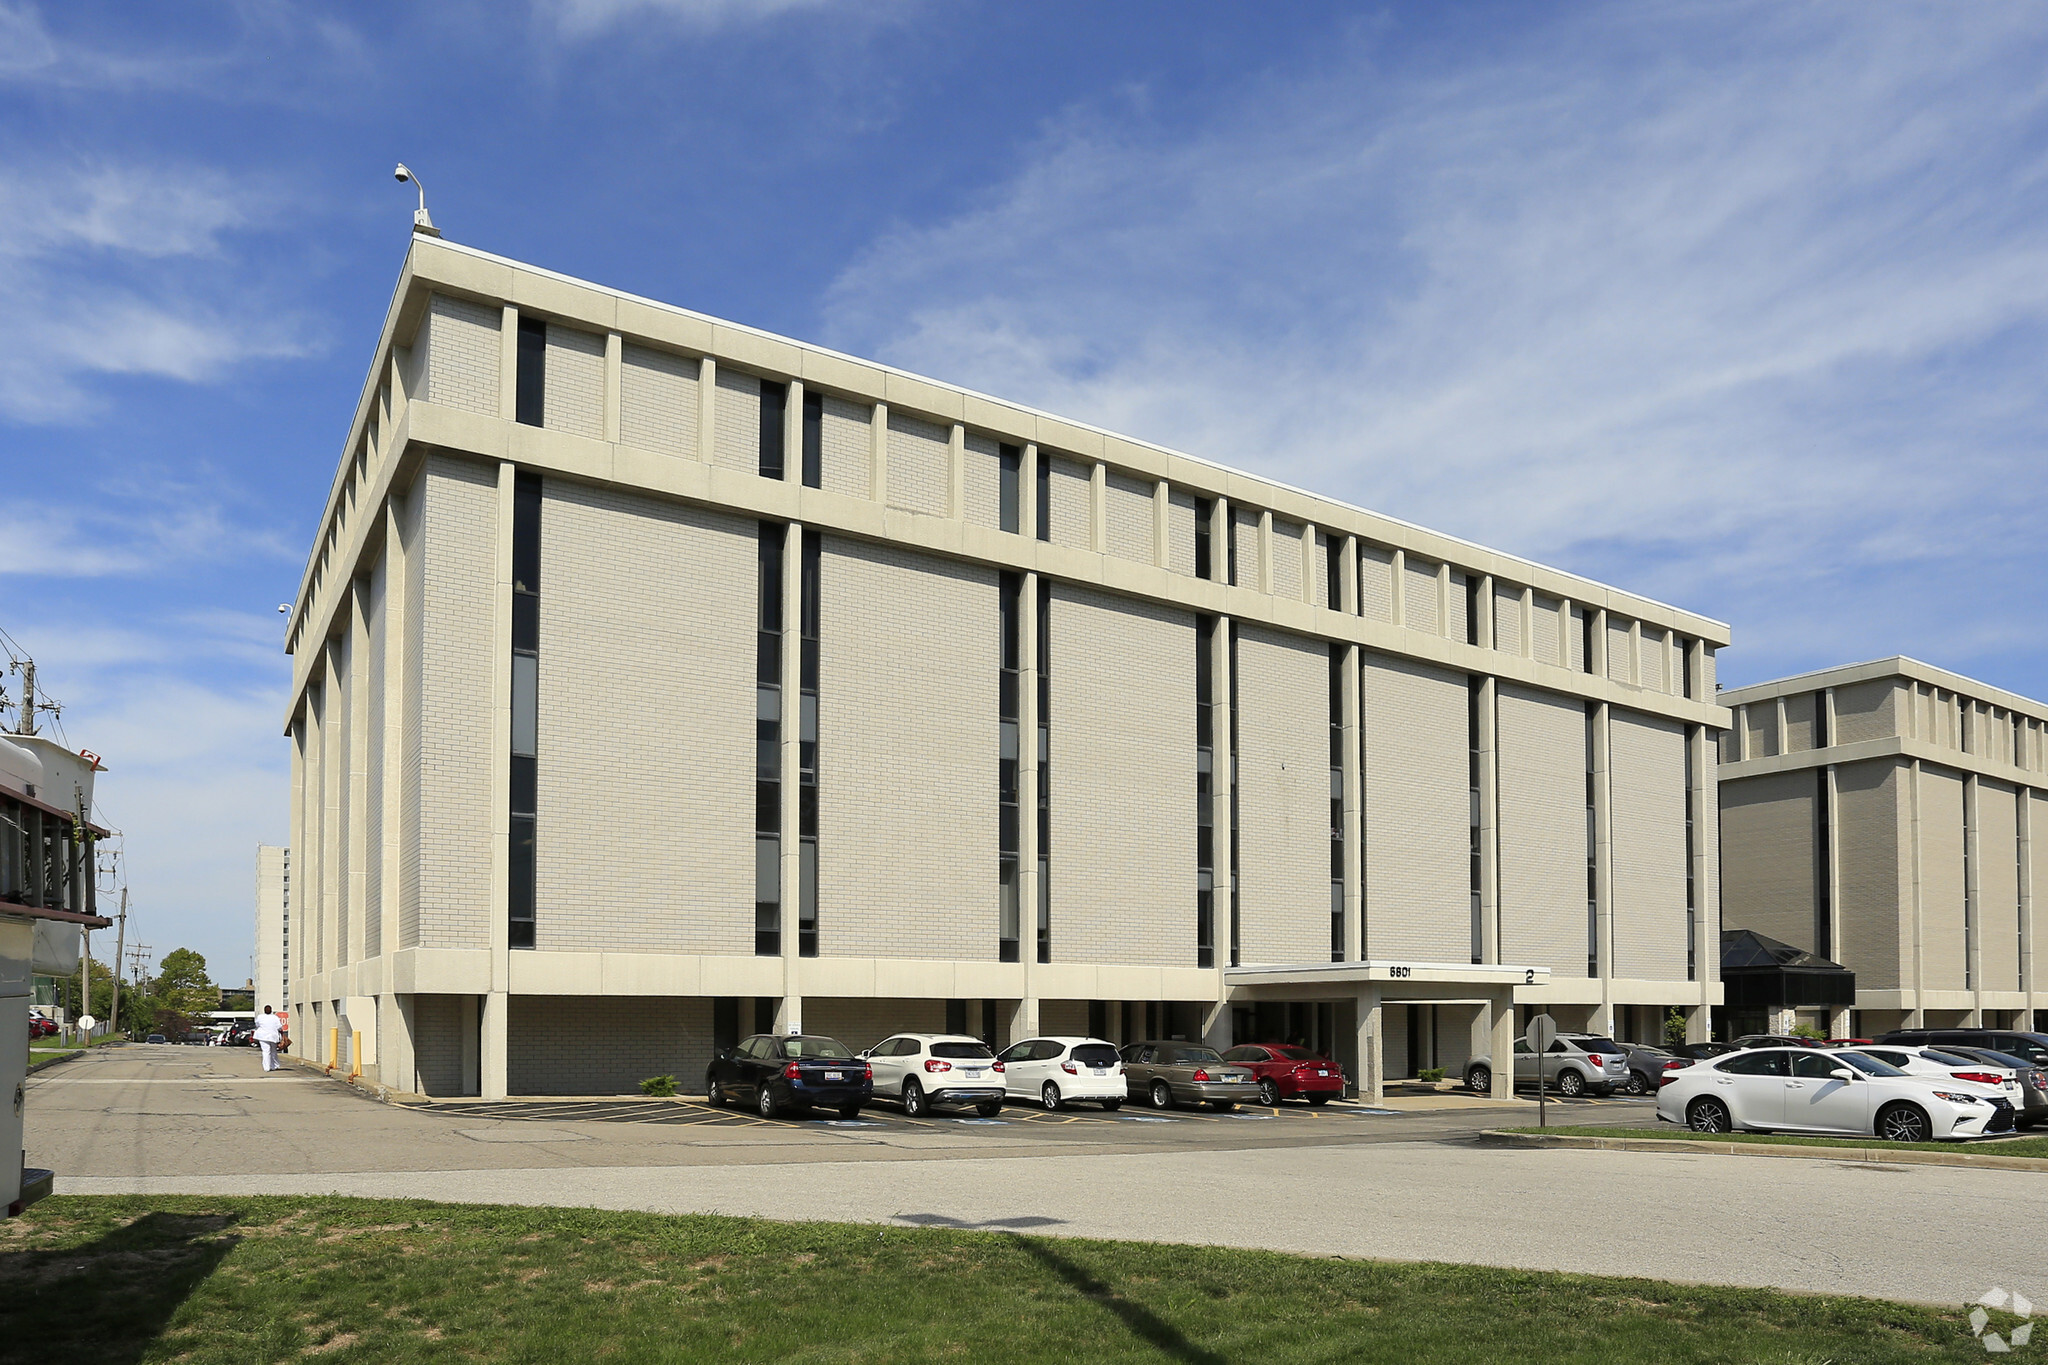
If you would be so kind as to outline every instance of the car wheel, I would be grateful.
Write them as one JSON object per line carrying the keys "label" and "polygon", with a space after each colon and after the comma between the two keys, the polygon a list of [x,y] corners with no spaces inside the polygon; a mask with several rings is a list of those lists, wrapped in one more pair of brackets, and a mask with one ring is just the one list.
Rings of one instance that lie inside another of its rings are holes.
{"label": "car wheel", "polygon": [[1575,1070],[1566,1069],[1561,1071],[1556,1080],[1558,1093],[1565,1097],[1578,1097],[1584,1093],[1585,1085],[1583,1076]]}
{"label": "car wheel", "polygon": [[1631,1071],[1626,1087],[1626,1093],[1633,1096],[1640,1096],[1650,1093],[1651,1087],[1648,1078],[1639,1072]]}
{"label": "car wheel", "polygon": [[1731,1114],[1721,1101],[1710,1098],[1703,1098],[1695,1101],[1687,1110],[1687,1127],[1692,1131],[1704,1133],[1716,1133],[1731,1132],[1733,1128]]}
{"label": "car wheel", "polygon": [[1277,1107],[1280,1102],[1280,1097],[1277,1085],[1272,1079],[1268,1078],[1259,1080],[1259,1103],[1271,1107]]}
{"label": "car wheel", "polygon": [[771,1085],[764,1080],[757,1086],[756,1106],[757,1112],[763,1119],[775,1119],[781,1112],[781,1106],[776,1099]]}
{"label": "car wheel", "polygon": [[724,1090],[721,1084],[715,1077],[707,1078],[707,1101],[710,1106],[722,1108],[730,1103],[730,1098]]}
{"label": "car wheel", "polygon": [[1475,1094],[1485,1095],[1490,1094],[1492,1085],[1492,1075],[1489,1067],[1483,1066],[1474,1066],[1468,1071],[1466,1079],[1467,1088]]}
{"label": "car wheel", "polygon": [[1124,1100],[1116,1098],[1108,1098],[1101,1101],[1102,1108],[1108,1112],[1117,1112],[1122,1106]]}
{"label": "car wheel", "polygon": [[857,1104],[851,1104],[840,1106],[838,1113],[840,1120],[857,1120],[861,1112],[861,1106]]}
{"label": "car wheel", "polygon": [[1173,1108],[1173,1100],[1170,1088],[1164,1080],[1154,1080],[1149,1092],[1152,1107],[1161,1110],[1167,1110]]}
{"label": "car wheel", "polygon": [[1061,1109],[1063,1100],[1057,1084],[1051,1081],[1047,1081],[1042,1088],[1040,1097],[1042,1106],[1047,1112],[1056,1112]]}
{"label": "car wheel", "polygon": [[1327,1093],[1307,1095],[1308,1103],[1314,1107],[1319,1107],[1328,1103],[1333,1096]]}
{"label": "car wheel", "polygon": [[1900,1142],[1925,1142],[1931,1140],[1931,1124],[1926,1113],[1917,1106],[1907,1103],[1896,1103],[1879,1112],[1875,1125],[1876,1136],[1885,1140]]}
{"label": "car wheel", "polygon": [[979,1116],[985,1118],[993,1118],[1000,1114],[1002,1107],[1001,1101],[989,1101],[976,1104],[976,1110]]}
{"label": "car wheel", "polygon": [[1214,1109],[1220,1112],[1228,1112],[1233,1111],[1238,1107],[1235,1101],[1222,1100],[1212,1101]]}
{"label": "car wheel", "polygon": [[914,1078],[905,1081],[902,1093],[902,1103],[906,1115],[913,1118],[921,1117],[928,1111],[929,1103],[920,1085]]}

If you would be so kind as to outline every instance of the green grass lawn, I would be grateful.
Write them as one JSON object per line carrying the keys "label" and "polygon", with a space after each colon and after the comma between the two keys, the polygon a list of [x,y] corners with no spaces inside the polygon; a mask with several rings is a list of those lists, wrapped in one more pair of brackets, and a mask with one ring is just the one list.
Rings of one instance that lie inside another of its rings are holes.
{"label": "green grass lawn", "polygon": [[1661,1124],[1653,1128],[1609,1126],[1536,1127],[1526,1126],[1500,1130],[1513,1133],[1746,1143],[1936,1151],[1965,1154],[2048,1158],[2048,1137],[2016,1137],[1945,1142],[1903,1143],[1886,1142],[1873,1138],[1834,1138],[1758,1133],[1701,1134],[1670,1124]]}
{"label": "green grass lawn", "polygon": [[253,1362],[314,1357],[337,1362],[941,1361],[1396,1362],[1914,1362],[1983,1360],[1963,1314],[1873,1301],[1480,1268],[1313,1259],[1263,1252],[1056,1239],[1033,1235],[345,1199],[52,1197],[0,1229],[0,1362],[110,1361]]}

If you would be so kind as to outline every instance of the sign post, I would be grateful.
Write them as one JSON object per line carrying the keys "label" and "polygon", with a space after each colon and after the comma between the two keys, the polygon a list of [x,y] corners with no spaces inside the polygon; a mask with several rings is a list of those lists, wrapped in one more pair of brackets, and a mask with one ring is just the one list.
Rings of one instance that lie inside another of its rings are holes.
{"label": "sign post", "polygon": [[1544,1061],[1548,1049],[1557,1036],[1557,1029],[1554,1019],[1545,1012],[1532,1017],[1529,1022],[1524,1036],[1535,1056],[1535,1066],[1539,1091],[1539,1127],[1547,1127],[1547,1091],[1544,1069]]}

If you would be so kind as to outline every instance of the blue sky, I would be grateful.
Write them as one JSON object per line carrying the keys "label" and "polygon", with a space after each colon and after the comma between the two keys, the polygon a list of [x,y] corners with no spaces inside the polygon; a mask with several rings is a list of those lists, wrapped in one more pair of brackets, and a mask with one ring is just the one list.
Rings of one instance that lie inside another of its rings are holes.
{"label": "blue sky", "polygon": [[910,0],[536,0],[532,4],[0,3],[0,626],[35,654],[71,741],[106,754],[101,813],[123,830],[141,940],[204,951],[224,979],[247,974],[255,845],[286,835],[279,602],[290,600],[408,236],[410,195],[389,178],[401,158],[424,177],[437,223],[454,240],[1075,415],[1629,587],[1733,622],[1726,683],[1900,651],[2042,697],[2042,364],[2048,315],[2048,8],[1730,4],[952,4]]}

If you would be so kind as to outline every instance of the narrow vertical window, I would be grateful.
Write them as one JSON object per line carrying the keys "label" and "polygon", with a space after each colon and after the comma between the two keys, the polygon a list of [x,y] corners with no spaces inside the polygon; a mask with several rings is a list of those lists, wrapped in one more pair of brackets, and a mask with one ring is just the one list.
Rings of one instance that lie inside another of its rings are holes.
{"label": "narrow vertical window", "polygon": [[540,320],[521,316],[518,325],[515,389],[515,418],[518,423],[537,427],[544,426],[545,401],[546,324]]}
{"label": "narrow vertical window", "polygon": [[1022,448],[1011,444],[1000,444],[998,450],[999,478],[999,529],[1007,533],[1018,533],[1020,528]]}
{"label": "narrow vertical window", "polygon": [[1049,853],[1051,828],[1049,719],[1050,711],[1051,582],[1041,577],[1039,581],[1036,607],[1037,651],[1037,750],[1038,844],[1037,960],[1042,963],[1051,962],[1051,926]]}
{"label": "narrow vertical window", "polygon": [[1237,586],[1239,582],[1239,567],[1238,538],[1236,524],[1238,514],[1236,508],[1230,508],[1224,529],[1226,540],[1226,580],[1229,586]]}
{"label": "narrow vertical window", "polygon": [[1595,672],[1595,651],[1596,617],[1593,611],[1587,610],[1579,613],[1582,659],[1582,671],[1589,673]]}
{"label": "narrow vertical window", "polygon": [[1020,961],[1021,773],[1021,724],[1023,575],[1005,571],[999,581],[999,868],[998,945],[1000,962]]}
{"label": "narrow vertical window", "polygon": [[1051,541],[1051,460],[1042,449],[1037,456],[1035,472],[1035,538],[1041,541]]}
{"label": "narrow vertical window", "polygon": [[1686,955],[1688,981],[1697,980],[1697,892],[1696,869],[1698,847],[1696,826],[1698,798],[1695,789],[1695,746],[1699,741],[1700,727],[1694,726],[1687,729],[1684,747]]}
{"label": "narrow vertical window", "polygon": [[1695,694],[1694,668],[1696,664],[1695,655],[1695,641],[1687,637],[1678,637],[1677,642],[1678,666],[1680,675],[1682,696],[1687,699],[1692,699]]}
{"label": "narrow vertical window", "polygon": [[779,480],[785,478],[785,418],[787,402],[787,384],[760,380],[759,437],[759,473],[761,477]]}
{"label": "narrow vertical window", "polygon": [[782,699],[781,676],[783,616],[783,558],[787,529],[779,523],[761,522],[758,529],[757,564],[758,597],[757,601],[756,818],[755,823],[756,909],[755,954],[774,957],[781,953],[781,852]]}
{"label": "narrow vertical window", "polygon": [[1343,962],[1345,950],[1345,887],[1343,693],[1345,646],[1333,642],[1328,648],[1328,689],[1330,853],[1330,944],[1331,962]]}
{"label": "narrow vertical window", "polygon": [[1468,677],[1468,809],[1469,841],[1469,946],[1471,963],[1482,963],[1484,956],[1483,909],[1482,750],[1481,744],[1483,681],[1477,677]]}
{"label": "narrow vertical window", "polygon": [[799,672],[799,769],[798,816],[799,823],[798,952],[802,958],[819,955],[818,896],[819,773],[820,582],[823,540],[816,531],[806,531],[801,539],[799,593],[800,639]]}
{"label": "narrow vertical window", "polygon": [[1596,728],[1598,721],[1597,705],[1588,703],[1585,708],[1585,765],[1587,945],[1589,978],[1600,975],[1598,922],[1598,892],[1599,870],[1598,845]]}
{"label": "narrow vertical window", "polygon": [[1212,539],[1215,504],[1213,500],[1197,498],[1195,502],[1194,547],[1194,574],[1199,579],[1207,581],[1213,578]]}
{"label": "narrow vertical window", "polygon": [[[1816,955],[1832,959],[1832,902],[1831,829],[1832,817],[1828,767],[1816,769],[1814,849],[1814,938]],[[1817,731],[1820,720],[1816,717]]]}
{"label": "narrow vertical window", "polygon": [[1239,686],[1238,627],[1234,619],[1230,624],[1228,641],[1230,792],[1230,898],[1231,916],[1229,949],[1231,966],[1240,965],[1240,823],[1239,780],[1240,758],[1238,717],[1241,709]]}
{"label": "narrow vertical window", "polygon": [[1467,574],[1464,586],[1466,601],[1466,644],[1477,646],[1481,644],[1481,617],[1483,578]]}
{"label": "narrow vertical window", "polygon": [[1326,606],[1332,610],[1343,611],[1343,538],[1335,535],[1329,535],[1325,541]]}
{"label": "narrow vertical window", "polygon": [[1195,934],[1197,967],[1208,968],[1215,966],[1214,905],[1215,833],[1215,649],[1216,617],[1200,616],[1196,622],[1195,686],[1196,690],[1196,901]]}
{"label": "narrow vertical window", "polygon": [[510,947],[533,948],[536,940],[536,890],[538,612],[542,481],[538,474],[520,473],[515,477],[512,558],[511,757],[509,811],[508,919]]}
{"label": "narrow vertical window", "polygon": [[806,388],[803,398],[802,433],[802,484],[811,488],[822,488],[822,433],[823,395]]}

